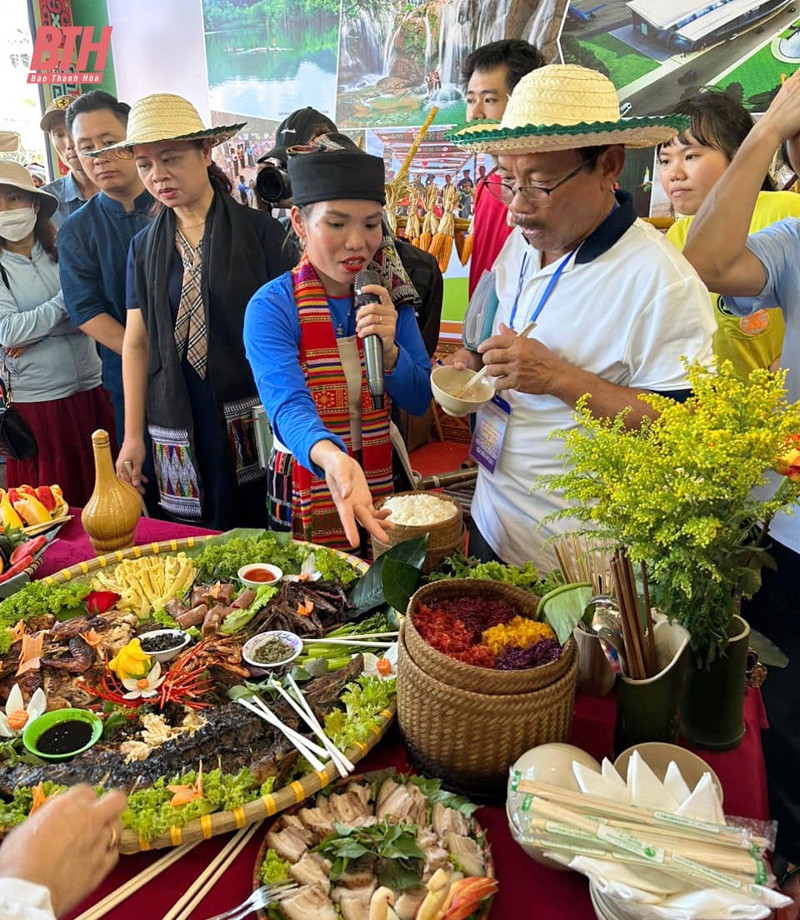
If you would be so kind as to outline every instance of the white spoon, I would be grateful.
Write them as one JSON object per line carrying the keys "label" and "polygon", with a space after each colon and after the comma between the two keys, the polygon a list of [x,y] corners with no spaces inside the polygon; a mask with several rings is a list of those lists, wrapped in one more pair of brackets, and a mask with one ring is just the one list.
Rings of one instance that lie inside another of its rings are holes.
{"label": "white spoon", "polygon": [[[486,375],[488,369],[488,365],[484,365],[477,373],[475,373],[461,390],[454,394],[455,399],[462,399],[466,393]],[[538,324],[531,322],[520,332],[518,337],[525,337]]]}

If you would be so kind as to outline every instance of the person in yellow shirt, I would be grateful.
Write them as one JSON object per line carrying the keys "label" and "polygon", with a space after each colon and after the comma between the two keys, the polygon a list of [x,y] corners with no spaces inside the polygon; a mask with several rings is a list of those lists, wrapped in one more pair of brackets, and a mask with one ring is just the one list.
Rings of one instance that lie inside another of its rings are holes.
{"label": "person in yellow shirt", "polygon": [[[715,90],[705,90],[676,105],[671,114],[682,114],[691,117],[691,126],[658,149],[659,178],[678,218],[667,232],[667,237],[679,250],[683,250],[693,218],[711,190],[727,169],[740,145],[753,126],[752,118],[740,102],[727,93]],[[715,354],[719,360],[728,359],[743,377],[756,367],[776,368],[780,357],[785,327],[782,311],[778,308],[762,310],[746,317],[735,317],[726,307],[721,295],[711,293],[717,326],[713,341]],[[764,179],[750,225],[751,234],[787,217],[800,217],[800,194],[776,191],[768,174]]]}

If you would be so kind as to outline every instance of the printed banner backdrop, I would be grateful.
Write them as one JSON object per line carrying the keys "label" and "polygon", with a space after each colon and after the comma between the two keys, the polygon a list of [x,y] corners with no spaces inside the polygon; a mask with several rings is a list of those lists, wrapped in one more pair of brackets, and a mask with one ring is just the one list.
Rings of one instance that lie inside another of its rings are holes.
{"label": "printed banner backdrop", "polygon": [[730,88],[752,112],[761,112],[766,108],[783,80],[800,66],[800,21],[795,0],[737,0],[720,4],[699,0],[694,4],[684,0],[583,0],[571,3],[560,42],[565,61],[584,64],[607,73],[616,86],[626,114],[647,115],[667,111],[679,101],[706,86]]}
{"label": "printed banner backdrop", "polygon": [[[102,28],[108,25],[108,13],[105,3],[93,3],[89,0],[34,0],[29,7],[34,33],[43,25],[59,28],[76,25],[93,27],[95,40],[100,36]],[[103,79],[100,84],[86,85],[82,86],[77,83],[39,84],[39,91],[43,112],[53,99],[61,95],[76,96],[82,91],[93,89],[101,89],[113,94],[115,90],[113,49],[107,55]],[[65,175],[68,169],[61,163],[54,148],[47,142],[45,150],[55,176]],[[78,56],[77,46],[68,72],[75,73]]]}
{"label": "printed banner backdrop", "polygon": [[[277,125],[293,110],[310,104],[385,158],[390,177],[396,173],[434,105],[439,112],[412,166],[409,187],[398,213],[414,207],[413,196],[433,184],[440,193],[448,183],[460,184],[457,215],[463,222],[471,217],[469,186],[491,163],[468,158],[442,139],[448,127],[465,120],[462,68],[471,50],[499,38],[520,37],[539,45],[547,59],[578,63],[604,71],[616,85],[623,115],[662,113],[706,85],[729,89],[753,112],[763,111],[784,79],[800,66],[800,20],[793,0],[733,0],[723,3],[683,0],[499,0],[491,4],[481,0],[173,0],[159,5],[159,22],[143,15],[140,0],[71,0],[75,24],[112,24],[114,61],[120,98],[130,102],[151,92],[176,92],[191,99],[203,116],[215,124],[247,121],[242,133],[214,153],[235,182],[254,183],[258,157],[272,146]],[[668,205],[660,198],[653,151],[630,152],[621,185],[633,193],[639,214],[668,216]],[[465,271],[454,254],[446,275],[445,318],[459,319],[466,305]],[[28,0],[38,28],[44,14],[70,16],[70,0]],[[71,91],[69,87],[47,87],[44,92]]]}

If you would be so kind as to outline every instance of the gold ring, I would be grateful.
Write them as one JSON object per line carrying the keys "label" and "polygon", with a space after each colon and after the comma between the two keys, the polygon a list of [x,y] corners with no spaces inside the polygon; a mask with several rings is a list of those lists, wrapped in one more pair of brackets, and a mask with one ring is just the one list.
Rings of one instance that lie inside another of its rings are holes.
{"label": "gold ring", "polygon": [[116,849],[119,837],[116,827],[113,827],[111,831],[111,838],[109,848],[111,850]]}

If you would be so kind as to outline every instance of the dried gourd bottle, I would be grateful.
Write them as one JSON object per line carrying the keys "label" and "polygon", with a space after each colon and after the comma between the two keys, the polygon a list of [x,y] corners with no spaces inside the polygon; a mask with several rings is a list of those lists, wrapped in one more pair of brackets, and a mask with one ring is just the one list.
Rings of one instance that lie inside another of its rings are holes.
{"label": "dried gourd bottle", "polygon": [[141,515],[142,507],[141,496],[134,487],[118,478],[113,465],[108,432],[101,429],[94,432],[92,436],[96,476],[94,490],[83,510],[81,518],[83,526],[97,555],[100,555],[133,546],[136,526]]}

